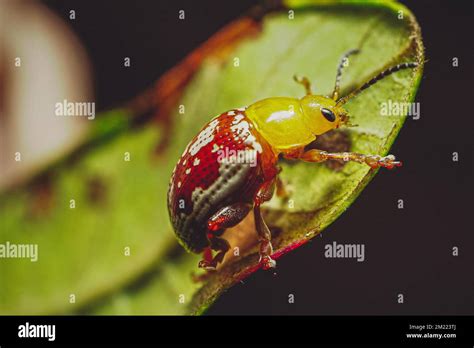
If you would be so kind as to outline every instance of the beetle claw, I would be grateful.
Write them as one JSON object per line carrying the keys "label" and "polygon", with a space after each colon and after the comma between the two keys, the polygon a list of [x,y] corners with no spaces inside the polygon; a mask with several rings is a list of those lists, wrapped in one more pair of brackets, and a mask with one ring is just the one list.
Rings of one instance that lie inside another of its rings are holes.
{"label": "beetle claw", "polygon": [[202,260],[198,262],[198,267],[206,270],[207,271],[215,271],[217,267],[216,266],[214,263],[210,262],[207,260]]}
{"label": "beetle claw", "polygon": [[262,266],[263,269],[266,270],[271,269],[276,267],[276,261],[269,256],[267,255],[265,256],[261,256],[259,262]]}
{"label": "beetle claw", "polygon": [[379,167],[383,167],[388,169],[392,169],[395,167],[400,167],[402,166],[402,162],[401,161],[397,161],[395,160],[395,156],[391,155],[387,155],[387,156],[380,158],[373,167],[374,168]]}

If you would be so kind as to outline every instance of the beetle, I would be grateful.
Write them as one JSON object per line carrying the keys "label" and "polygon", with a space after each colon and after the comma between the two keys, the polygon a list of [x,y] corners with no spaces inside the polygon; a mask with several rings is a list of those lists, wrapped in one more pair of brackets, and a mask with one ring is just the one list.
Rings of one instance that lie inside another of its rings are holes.
{"label": "beetle", "polygon": [[348,57],[359,52],[358,48],[347,52],[343,55],[337,69],[335,86],[331,96],[316,95],[312,93],[310,82],[307,78],[294,77],[296,82],[302,84],[306,92],[302,98],[272,97],[258,101],[246,107],[231,110],[217,116],[207,123],[188,145],[175,167],[171,176],[168,193],[168,207],[170,219],[180,244],[190,252],[203,253],[203,257],[198,266],[207,270],[214,270],[223,260],[231,245],[221,236],[225,230],[238,224],[253,210],[259,241],[260,263],[265,270],[276,266],[272,256],[271,233],[262,216],[261,205],[272,198],[275,188],[282,187],[278,177],[280,170],[278,162],[279,157],[310,162],[322,162],[328,160],[348,160],[367,164],[372,168],[383,167],[391,169],[402,164],[391,154],[385,157],[348,152],[342,153],[331,153],[317,149],[305,150],[306,146],[311,143],[319,136],[329,131],[349,124],[349,116],[343,106],[347,101],[385,77],[400,70],[418,67],[418,62],[401,63],[383,71],[344,97],[340,98],[340,84],[343,68]]}

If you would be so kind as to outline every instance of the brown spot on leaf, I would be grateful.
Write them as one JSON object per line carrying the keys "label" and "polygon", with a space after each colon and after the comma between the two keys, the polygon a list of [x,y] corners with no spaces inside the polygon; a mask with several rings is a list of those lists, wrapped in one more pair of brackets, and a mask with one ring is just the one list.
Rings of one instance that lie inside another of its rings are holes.
{"label": "brown spot on leaf", "polygon": [[97,205],[101,205],[105,204],[106,200],[107,188],[103,179],[97,176],[90,178],[87,182],[87,194],[88,200],[92,203]]}
{"label": "brown spot on leaf", "polygon": [[[316,140],[310,144],[305,148],[306,150],[315,149],[323,150],[329,152],[346,152],[350,151],[351,145],[350,137],[346,131],[340,130],[332,130],[322,135],[318,136]],[[324,162],[330,169],[337,171],[343,170],[342,169],[346,163],[333,160]]]}
{"label": "brown spot on leaf", "polygon": [[31,188],[29,192],[29,204],[27,208],[27,217],[31,219],[40,218],[48,214],[48,212],[52,209],[53,205],[53,197],[52,180],[51,175],[45,174],[36,178],[31,184]]}

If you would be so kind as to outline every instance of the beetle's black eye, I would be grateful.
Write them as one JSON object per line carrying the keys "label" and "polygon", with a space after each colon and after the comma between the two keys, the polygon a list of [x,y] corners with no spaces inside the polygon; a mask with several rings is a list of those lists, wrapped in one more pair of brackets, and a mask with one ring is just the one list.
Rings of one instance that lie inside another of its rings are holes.
{"label": "beetle's black eye", "polygon": [[336,118],[334,114],[331,110],[324,108],[322,108],[321,111],[322,114],[328,121],[333,122],[337,119]]}

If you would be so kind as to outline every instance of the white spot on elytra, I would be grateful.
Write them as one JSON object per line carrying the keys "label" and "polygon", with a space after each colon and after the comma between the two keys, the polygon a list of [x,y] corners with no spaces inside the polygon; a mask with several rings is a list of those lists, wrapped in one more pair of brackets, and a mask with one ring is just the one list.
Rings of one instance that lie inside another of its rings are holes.
{"label": "white spot on elytra", "polygon": [[262,153],[263,150],[261,145],[256,139],[253,135],[250,134],[247,138],[245,142],[245,144],[250,145],[259,153]]}
{"label": "white spot on elytra", "polygon": [[191,172],[191,168],[187,168],[189,169],[186,169],[185,174],[189,174]]}
{"label": "white spot on elytra", "polygon": [[[256,141],[258,140],[251,133],[249,127],[250,129],[249,123],[245,121],[232,125],[231,130],[236,133],[240,134],[240,138],[246,137],[245,141],[244,143],[253,147],[257,152],[262,153],[263,150],[260,143]],[[236,138],[235,136],[234,140],[238,140],[237,136]]]}
{"label": "white spot on elytra", "polygon": [[194,160],[193,164],[194,166],[198,166],[200,162],[200,160],[197,156]]}
{"label": "white spot on elytra", "polygon": [[215,153],[215,152],[219,151],[219,147],[216,143],[215,145],[214,143],[213,148],[211,151],[211,153]]}
{"label": "white spot on elytra", "polygon": [[231,110],[232,111],[227,112],[227,115],[232,116],[236,115],[235,114],[235,111]]}
{"label": "white spot on elytra", "polygon": [[185,159],[182,164],[183,166],[186,165],[187,159]]}
{"label": "white spot on elytra", "polygon": [[238,114],[235,118],[234,116],[234,119],[232,123],[234,125],[240,122],[244,117],[242,114]]}
{"label": "white spot on elytra", "polygon": [[193,143],[190,148],[190,152],[193,157],[197,153],[198,153],[200,149],[208,144],[214,139],[214,135],[213,133],[215,129],[219,122],[219,121],[220,120],[216,119],[211,122],[208,125],[205,129],[200,132],[197,138]]}
{"label": "white spot on elytra", "polygon": [[249,128],[249,123],[245,121],[244,121],[236,124],[231,127],[232,132],[237,133],[243,135],[249,134],[250,133]]}
{"label": "white spot on elytra", "polygon": [[181,188],[181,184],[182,185],[181,181],[179,181],[177,186],[179,187],[177,188]]}

